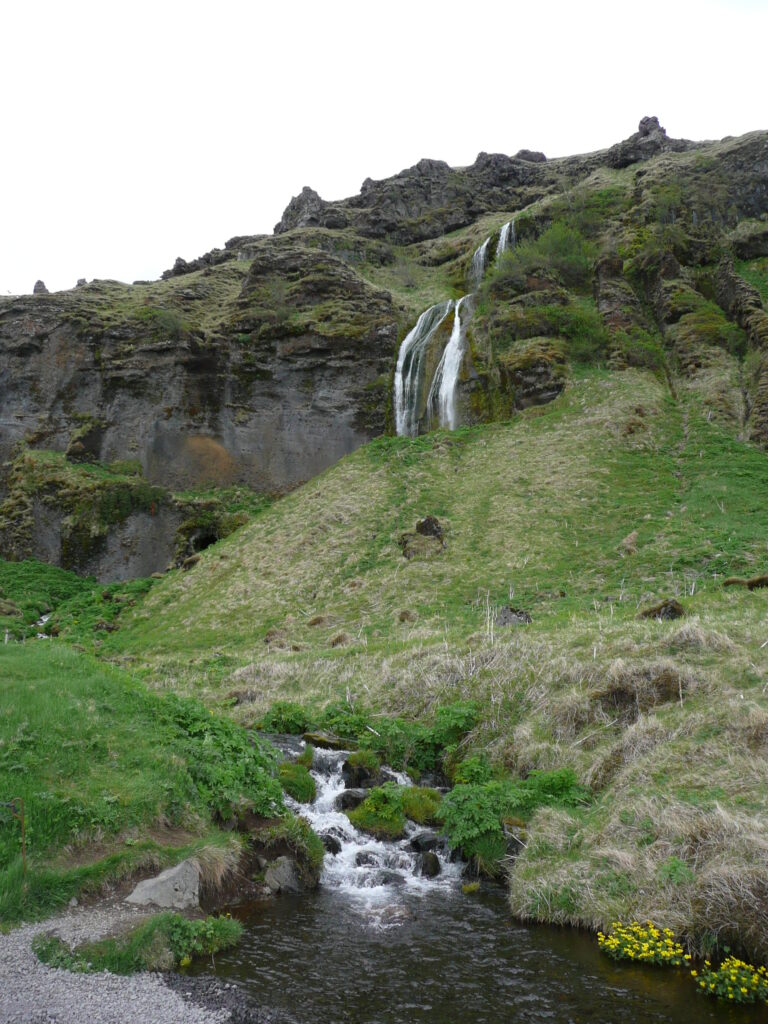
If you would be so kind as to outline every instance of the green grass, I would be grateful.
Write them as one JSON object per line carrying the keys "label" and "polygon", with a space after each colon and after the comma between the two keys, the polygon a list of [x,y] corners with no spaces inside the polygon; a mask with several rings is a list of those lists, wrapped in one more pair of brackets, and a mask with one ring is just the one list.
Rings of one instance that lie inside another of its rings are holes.
{"label": "green grass", "polygon": [[140,971],[161,971],[187,965],[193,957],[211,956],[212,961],[218,952],[236,945],[242,935],[243,925],[229,916],[190,920],[173,913],[163,913],[152,917],[125,934],[82,945],[73,949],[55,936],[39,935],[34,942],[34,949],[41,961],[53,967],[88,973],[105,971],[125,975]]}
{"label": "green grass", "polygon": [[[25,801],[28,875],[21,887],[21,840],[19,823],[6,811],[0,819],[0,917],[5,921],[37,915],[72,895],[80,885],[93,885],[106,876],[130,872],[140,862],[163,857],[163,838],[173,829],[188,848],[200,836],[217,843],[212,817],[228,818],[242,802],[263,816],[272,816],[283,807],[272,754],[230,720],[216,716],[196,701],[152,694],[126,674],[51,640],[0,646],[0,792]],[[89,849],[102,853],[94,861]],[[153,828],[160,838],[151,842]]]}
{"label": "green grass", "polygon": [[284,791],[300,803],[311,803],[316,797],[316,785],[306,766],[296,763],[286,762],[279,767],[279,778]]}

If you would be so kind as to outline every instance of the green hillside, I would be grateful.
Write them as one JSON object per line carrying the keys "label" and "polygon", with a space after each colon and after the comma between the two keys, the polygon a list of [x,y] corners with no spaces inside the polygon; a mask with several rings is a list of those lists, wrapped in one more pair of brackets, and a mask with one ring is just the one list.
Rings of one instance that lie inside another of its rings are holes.
{"label": "green hillside", "polygon": [[[464,744],[506,773],[571,766],[595,797],[587,810],[540,810],[530,823],[527,846],[510,869],[511,904],[521,916],[602,926],[616,918],[651,916],[688,935],[702,950],[730,940],[763,957],[768,955],[768,929],[752,911],[766,892],[768,701],[765,692],[766,590],[722,586],[728,575],[752,577],[768,566],[768,463],[760,450],[736,439],[705,415],[694,398],[671,398],[668,387],[646,372],[578,374],[560,399],[503,424],[373,443],[267,510],[256,521],[206,551],[192,571],[171,573],[124,617],[101,649],[159,686],[199,694],[252,723],[277,699],[316,705],[340,699],[358,708],[428,720],[439,706],[461,699],[478,699],[481,719]],[[637,618],[640,610],[673,596],[684,605],[685,617],[676,621]],[[416,521],[434,515],[444,527],[444,542],[413,533]],[[493,620],[506,605],[529,612],[531,624],[500,626]]]}

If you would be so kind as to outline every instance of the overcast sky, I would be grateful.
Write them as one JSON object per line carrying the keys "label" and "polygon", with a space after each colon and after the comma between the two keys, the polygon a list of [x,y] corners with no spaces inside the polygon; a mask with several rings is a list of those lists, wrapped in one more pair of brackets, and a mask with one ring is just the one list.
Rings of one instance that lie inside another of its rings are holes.
{"label": "overcast sky", "polygon": [[98,0],[3,0],[0,10],[0,294],[28,292],[39,277],[53,290],[72,287],[78,278],[154,279],[180,255],[191,259],[235,235],[270,232],[290,198],[308,183],[328,200],[355,194],[366,177],[383,178],[428,156],[460,166],[472,162],[479,151],[513,153],[525,146],[555,156],[603,148],[634,132],[641,115],[657,115],[672,137],[717,138],[765,127],[767,0],[664,0],[593,2],[408,0],[299,2],[295,0],[152,0]]}

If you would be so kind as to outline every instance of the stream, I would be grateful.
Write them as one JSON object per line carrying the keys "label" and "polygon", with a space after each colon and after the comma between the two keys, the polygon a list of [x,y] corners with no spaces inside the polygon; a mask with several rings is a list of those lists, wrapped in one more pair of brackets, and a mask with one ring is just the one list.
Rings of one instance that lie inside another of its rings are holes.
{"label": "stream", "polygon": [[[246,927],[240,946],[216,956],[215,973],[220,980],[234,984],[249,1004],[270,1009],[283,1024],[541,1024],[615,1024],[620,1020],[633,1024],[744,1024],[766,1017],[765,1008],[729,1006],[698,996],[687,972],[616,963],[599,952],[594,936],[574,929],[523,925],[510,918],[501,887],[486,885],[466,896],[462,891],[461,862],[452,863],[446,847],[434,846],[441,868],[433,879],[421,876],[422,857],[413,841],[425,829],[411,824],[407,836],[399,842],[382,842],[358,832],[335,806],[345,784],[340,770],[346,753],[316,750],[312,773],[317,783],[317,798],[310,807],[295,805],[321,836],[332,836],[340,846],[339,853],[327,853],[319,890],[311,894],[284,895],[231,909]],[[194,976],[211,973],[211,963],[202,962],[189,969]],[[392,773],[402,783],[408,779]]]}

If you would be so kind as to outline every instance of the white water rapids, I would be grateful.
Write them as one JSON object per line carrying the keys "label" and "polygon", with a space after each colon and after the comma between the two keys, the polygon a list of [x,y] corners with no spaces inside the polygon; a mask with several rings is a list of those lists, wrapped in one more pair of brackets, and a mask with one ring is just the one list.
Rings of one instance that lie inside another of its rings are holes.
{"label": "white water rapids", "polygon": [[[421,855],[410,845],[414,835],[428,830],[411,822],[407,822],[405,839],[397,841],[382,841],[357,830],[344,812],[337,809],[336,802],[345,789],[342,766],[350,752],[315,749],[311,773],[316,783],[317,795],[311,804],[300,804],[287,797],[286,801],[295,812],[305,818],[320,836],[331,836],[342,845],[339,853],[326,852],[320,886],[333,888],[360,900],[365,904],[391,903],[398,892],[411,895],[432,891],[437,887],[454,887],[461,874],[461,863],[451,864],[442,843],[434,850],[440,862],[441,872],[434,878],[421,877]],[[387,771],[388,777],[402,785],[412,785],[406,774]]]}

